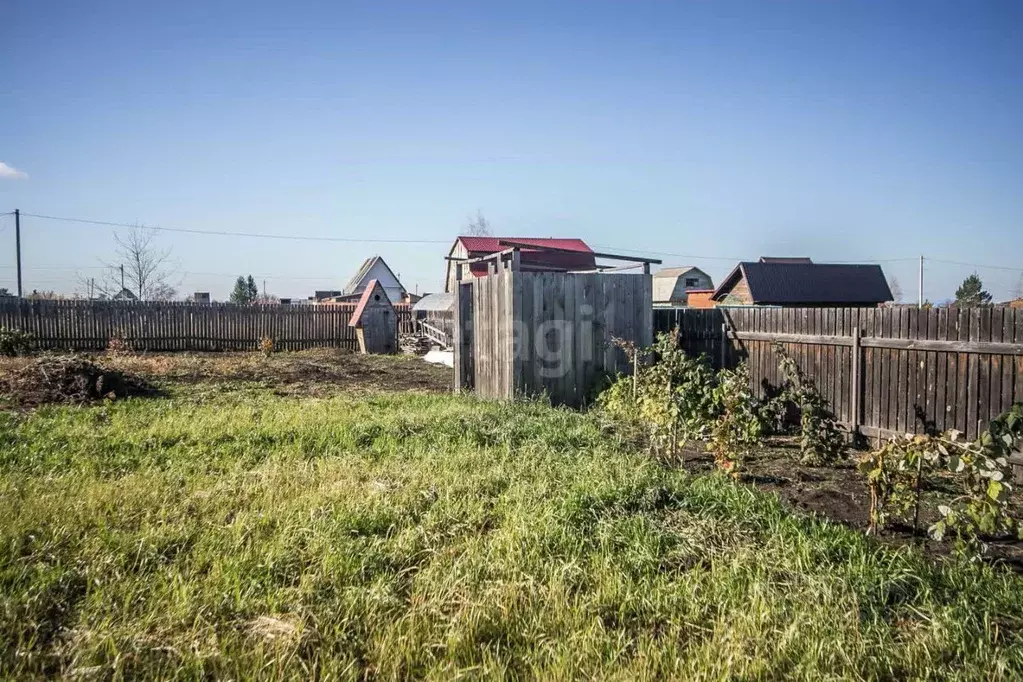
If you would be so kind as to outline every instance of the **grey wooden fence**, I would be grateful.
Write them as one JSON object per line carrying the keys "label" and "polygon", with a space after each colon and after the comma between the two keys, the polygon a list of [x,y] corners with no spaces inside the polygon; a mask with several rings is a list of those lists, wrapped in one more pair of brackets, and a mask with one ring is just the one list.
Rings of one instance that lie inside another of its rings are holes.
{"label": "grey wooden fence", "polygon": [[755,386],[761,394],[782,382],[773,343],[780,343],[820,390],[839,419],[867,436],[885,436],[897,433],[939,431],[956,428],[972,439],[995,417],[1023,398],[1023,310],[1000,307],[920,310],[898,307],[877,309],[841,308],[720,308],[708,310],[655,310],[655,329],[660,332],[678,326],[681,346],[689,352],[706,354],[716,366],[735,364],[740,359],[747,359]]}
{"label": "grey wooden fence", "polygon": [[581,405],[606,375],[632,371],[625,353],[612,342],[615,337],[646,346],[652,341],[651,279],[649,275],[539,272],[525,272],[510,268],[459,285],[455,307],[459,312],[455,332],[456,388],[473,388],[480,396],[498,398],[545,394],[556,404]]}
{"label": "grey wooden fence", "polygon": [[[13,299],[0,302],[0,327],[23,330],[33,335],[35,344],[43,349],[99,350],[106,348],[112,338],[122,338],[137,350],[164,351],[205,350],[254,350],[263,336],[271,338],[280,350],[295,350],[316,347],[338,347],[353,350],[358,348],[355,329],[348,325],[355,305],[332,305],[300,306],[268,305],[241,306],[230,304],[199,305],[190,303],[85,301],[65,300],[20,301]],[[399,334],[414,332],[415,327],[408,305],[397,305]]]}

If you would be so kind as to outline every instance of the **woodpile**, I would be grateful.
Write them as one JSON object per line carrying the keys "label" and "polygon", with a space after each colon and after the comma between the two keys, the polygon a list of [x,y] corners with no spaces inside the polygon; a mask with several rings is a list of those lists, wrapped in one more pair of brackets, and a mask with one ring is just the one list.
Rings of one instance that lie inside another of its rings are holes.
{"label": "woodpile", "polygon": [[431,350],[433,344],[429,339],[424,336],[413,334],[404,334],[399,336],[399,347],[402,353],[410,355],[415,355],[419,356],[424,355]]}

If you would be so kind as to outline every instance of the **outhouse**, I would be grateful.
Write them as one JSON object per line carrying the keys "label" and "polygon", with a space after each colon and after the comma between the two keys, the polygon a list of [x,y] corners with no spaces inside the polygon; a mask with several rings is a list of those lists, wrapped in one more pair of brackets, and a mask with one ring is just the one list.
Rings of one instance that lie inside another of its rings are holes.
{"label": "outhouse", "polygon": [[356,329],[360,352],[364,354],[392,354],[397,352],[397,315],[382,285],[375,279],[368,283],[348,324]]}

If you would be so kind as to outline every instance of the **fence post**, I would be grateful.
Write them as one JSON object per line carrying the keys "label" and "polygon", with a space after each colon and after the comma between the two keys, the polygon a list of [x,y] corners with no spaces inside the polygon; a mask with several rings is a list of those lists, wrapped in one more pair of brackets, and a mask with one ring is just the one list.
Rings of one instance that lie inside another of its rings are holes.
{"label": "fence post", "polygon": [[859,327],[854,327],[852,331],[851,376],[852,380],[851,385],[851,406],[852,410],[851,419],[851,430],[854,435],[858,433],[861,422],[861,408],[860,404],[861,394],[860,386],[861,382],[861,370],[862,366],[861,357],[860,332]]}
{"label": "fence post", "polygon": [[721,327],[720,350],[720,369],[725,369],[727,365],[728,339],[728,332],[727,323],[722,323]]}
{"label": "fence post", "polygon": [[472,333],[472,283],[456,282],[454,287],[455,299],[455,318],[453,328],[454,363],[455,367],[454,391],[459,392],[474,388],[473,364],[471,355]]}

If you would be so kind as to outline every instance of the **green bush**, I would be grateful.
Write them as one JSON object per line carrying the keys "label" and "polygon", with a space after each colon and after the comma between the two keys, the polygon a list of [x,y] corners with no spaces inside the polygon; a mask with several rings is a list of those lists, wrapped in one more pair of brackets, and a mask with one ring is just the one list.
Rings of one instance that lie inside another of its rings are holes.
{"label": "green bush", "polygon": [[17,329],[0,328],[0,356],[13,357],[29,354],[32,346],[32,335]]}

